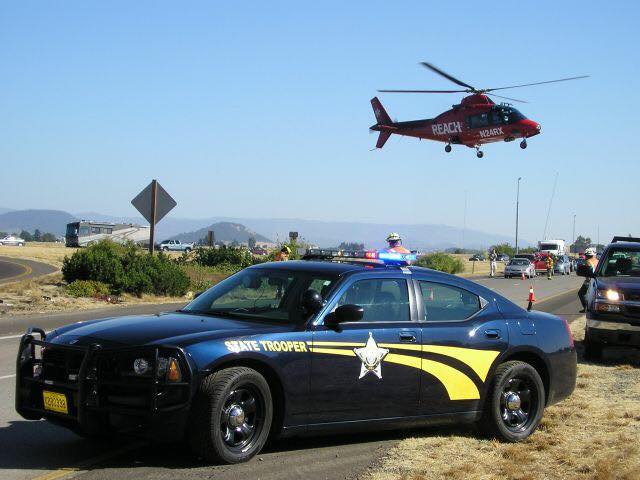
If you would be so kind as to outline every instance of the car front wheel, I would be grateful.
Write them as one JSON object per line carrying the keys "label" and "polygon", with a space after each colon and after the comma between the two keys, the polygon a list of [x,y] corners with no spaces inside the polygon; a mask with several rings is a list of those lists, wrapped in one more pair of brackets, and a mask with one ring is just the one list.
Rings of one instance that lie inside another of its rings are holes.
{"label": "car front wheel", "polygon": [[536,429],[542,417],[545,404],[545,394],[544,385],[537,371],[530,364],[519,361],[509,361],[499,366],[494,376],[485,405],[485,409],[480,425],[482,432],[508,442],[516,442],[524,440]]}
{"label": "car front wheel", "polygon": [[204,379],[194,401],[189,423],[188,440],[193,452],[210,462],[221,463],[239,463],[249,460],[263,448],[270,431],[273,414],[272,398],[268,384],[260,373],[248,367],[232,367],[215,372]]}

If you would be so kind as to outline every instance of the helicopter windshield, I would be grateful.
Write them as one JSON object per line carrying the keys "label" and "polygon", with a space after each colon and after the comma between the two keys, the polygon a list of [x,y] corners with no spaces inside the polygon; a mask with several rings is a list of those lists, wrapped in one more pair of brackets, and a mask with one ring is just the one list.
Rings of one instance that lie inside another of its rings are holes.
{"label": "helicopter windshield", "polygon": [[493,124],[511,124],[526,118],[523,114],[513,107],[501,105],[494,107],[492,115]]}

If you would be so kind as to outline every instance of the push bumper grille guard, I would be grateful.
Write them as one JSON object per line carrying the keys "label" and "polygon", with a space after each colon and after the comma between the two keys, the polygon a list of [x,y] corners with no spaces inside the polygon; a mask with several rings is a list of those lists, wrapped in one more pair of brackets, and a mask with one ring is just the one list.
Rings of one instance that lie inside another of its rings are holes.
{"label": "push bumper grille guard", "polygon": [[[27,333],[21,337],[16,364],[16,389],[15,406],[18,413],[26,419],[40,419],[46,414],[77,421],[82,426],[86,425],[88,412],[92,411],[149,417],[160,413],[176,411],[188,407],[194,394],[193,369],[184,351],[180,348],[172,346],[130,347],[104,348],[97,343],[86,346],[64,345],[46,342],[46,333],[40,328],[29,328]],[[71,352],[83,355],[76,380],[63,381],[46,379],[44,366],[39,379],[33,376],[33,365],[43,360],[36,358],[36,346],[43,347],[46,351]],[[100,374],[94,375],[97,363],[102,358],[115,358],[128,354],[151,359],[151,375],[118,379],[100,379]],[[65,392],[68,400],[76,396],[77,404],[69,409],[69,415],[57,414],[34,405],[34,399],[31,394],[34,388],[40,396],[43,389]],[[100,391],[104,388],[135,388],[144,390],[148,400],[144,407],[125,407],[114,405],[102,398]],[[171,382],[157,376],[160,353],[169,353],[178,361],[182,376],[180,382]],[[168,405],[159,405],[159,393],[175,388],[182,389],[179,402]]]}

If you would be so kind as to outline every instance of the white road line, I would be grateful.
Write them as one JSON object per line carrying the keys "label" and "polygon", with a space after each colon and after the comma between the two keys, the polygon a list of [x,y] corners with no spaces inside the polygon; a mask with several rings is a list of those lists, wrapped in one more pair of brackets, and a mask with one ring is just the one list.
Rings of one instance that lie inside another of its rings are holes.
{"label": "white road line", "polygon": [[0,340],[7,340],[12,339],[21,338],[23,334],[18,334],[20,335],[16,335],[6,336],[0,337]]}
{"label": "white road line", "polygon": [[13,378],[17,375],[15,374],[11,374],[13,375],[0,376],[0,380],[8,379]]}

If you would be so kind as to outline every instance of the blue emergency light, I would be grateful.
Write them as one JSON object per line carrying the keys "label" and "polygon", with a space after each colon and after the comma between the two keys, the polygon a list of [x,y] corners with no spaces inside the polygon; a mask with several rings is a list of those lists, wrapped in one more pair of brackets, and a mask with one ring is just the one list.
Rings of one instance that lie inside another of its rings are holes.
{"label": "blue emergency light", "polygon": [[303,258],[308,259],[320,259],[340,261],[341,260],[355,262],[372,263],[386,265],[404,266],[416,261],[417,257],[417,253],[400,253],[383,250],[353,251],[336,250],[314,249],[309,249]]}

